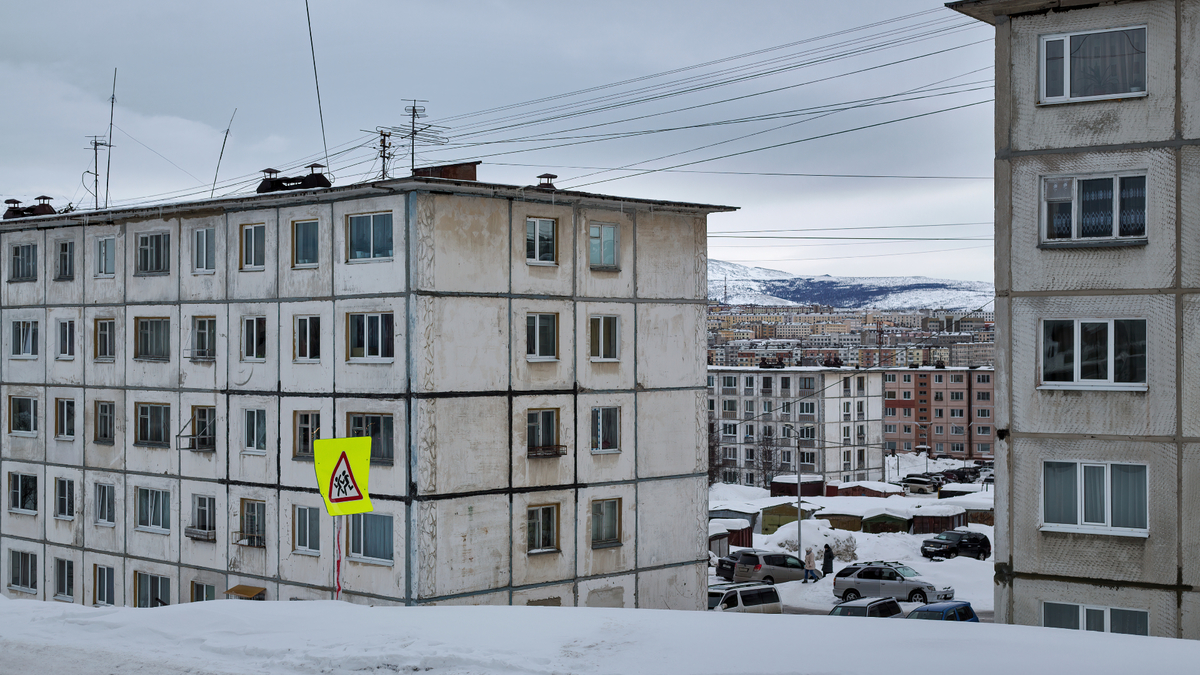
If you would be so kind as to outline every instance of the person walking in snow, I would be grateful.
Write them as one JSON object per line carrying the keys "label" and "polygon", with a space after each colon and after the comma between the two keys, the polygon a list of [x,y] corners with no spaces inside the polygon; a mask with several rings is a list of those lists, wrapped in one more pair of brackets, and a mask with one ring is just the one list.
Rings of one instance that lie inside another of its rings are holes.
{"label": "person walking in snow", "polygon": [[815,583],[818,579],[815,573],[816,567],[815,558],[812,547],[806,548],[806,553],[804,561],[804,578],[802,583],[807,583],[810,575]]}
{"label": "person walking in snow", "polygon": [[829,544],[825,544],[824,546],[822,570],[823,575],[827,576],[833,573],[833,563],[834,555]]}

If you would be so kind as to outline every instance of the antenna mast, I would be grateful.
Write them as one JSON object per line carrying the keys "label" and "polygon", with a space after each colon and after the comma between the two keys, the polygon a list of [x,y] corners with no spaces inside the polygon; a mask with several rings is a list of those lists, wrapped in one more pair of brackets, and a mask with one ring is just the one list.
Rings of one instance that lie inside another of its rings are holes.
{"label": "antenna mast", "polygon": [[[94,197],[95,210],[99,210],[98,178],[98,152],[100,147],[113,147],[103,139],[106,137],[100,135],[86,136],[92,140],[88,143],[93,151],[94,157],[93,162],[94,170],[84,174],[90,173],[93,175],[94,183],[92,192]],[[107,199],[106,201],[106,209],[107,207]]]}
{"label": "antenna mast", "polygon": [[[106,180],[105,208],[108,208],[109,200],[109,188],[111,172],[111,145],[107,145],[108,149],[106,153],[107,157]],[[112,93],[110,100],[110,121],[108,138],[112,139],[113,117],[115,106],[115,90],[117,74],[117,69],[114,67],[114,75]]]}
{"label": "antenna mast", "polygon": [[210,191],[210,199],[215,192],[215,188],[217,181],[217,177],[219,173],[219,167],[223,158],[223,154],[234,117],[236,114],[237,108],[235,108],[225,132],[223,141],[218,161],[214,175],[214,179],[212,188]]}

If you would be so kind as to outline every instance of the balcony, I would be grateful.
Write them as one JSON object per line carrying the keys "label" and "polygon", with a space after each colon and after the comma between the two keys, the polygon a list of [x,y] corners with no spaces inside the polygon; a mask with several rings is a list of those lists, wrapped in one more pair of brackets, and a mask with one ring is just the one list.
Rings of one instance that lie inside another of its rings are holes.
{"label": "balcony", "polygon": [[245,532],[239,531],[233,533],[233,537],[236,544],[249,547],[258,548],[265,548],[265,535],[261,532]]}
{"label": "balcony", "polygon": [[763,412],[759,417],[760,420],[765,421],[770,421],[774,419],[773,412]]}
{"label": "balcony", "polygon": [[191,539],[199,541],[215,541],[216,529],[205,529],[194,527],[185,527],[184,532],[185,536]]}
{"label": "balcony", "polygon": [[800,463],[800,473],[816,473],[816,465],[811,463]]}
{"label": "balcony", "polygon": [[215,361],[215,348],[190,348],[183,350],[183,356],[187,359],[198,362]]}
{"label": "balcony", "polygon": [[778,413],[778,419],[781,421],[787,421],[791,420],[791,412],[784,412],[782,411]]}
{"label": "balcony", "polygon": [[752,387],[748,387],[744,389],[743,395],[747,397],[750,397],[754,396],[755,389]]}
{"label": "balcony", "polygon": [[721,414],[722,419],[737,419],[737,412],[735,411],[723,410]]}
{"label": "balcony", "polygon": [[762,388],[760,396],[765,396],[769,397],[774,395],[772,388]]}
{"label": "balcony", "polygon": [[196,452],[211,452],[215,451],[216,445],[216,439],[214,435],[183,435],[177,436],[177,448],[181,450],[188,450]]}
{"label": "balcony", "polygon": [[745,420],[751,420],[755,418],[755,413],[749,411],[745,411],[743,416]]}
{"label": "balcony", "polygon": [[562,456],[566,454],[567,446],[563,445],[548,445],[544,446],[532,446],[528,448],[527,457],[534,458],[549,458]]}
{"label": "balcony", "polygon": [[721,395],[737,395],[737,387],[721,387]]}

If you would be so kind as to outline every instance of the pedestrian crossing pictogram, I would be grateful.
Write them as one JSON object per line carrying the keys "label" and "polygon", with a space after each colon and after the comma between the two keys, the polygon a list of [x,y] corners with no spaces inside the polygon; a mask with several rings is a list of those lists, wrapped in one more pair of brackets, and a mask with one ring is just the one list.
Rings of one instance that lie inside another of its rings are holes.
{"label": "pedestrian crossing pictogram", "polygon": [[370,497],[369,480],[371,449],[371,439],[367,437],[319,439],[314,442],[314,466],[317,484],[325,503],[327,512],[333,516],[359,514],[373,511]]}
{"label": "pedestrian crossing pictogram", "polygon": [[345,452],[342,452],[331,476],[329,490],[329,501],[339,503],[364,499],[355,479]]}

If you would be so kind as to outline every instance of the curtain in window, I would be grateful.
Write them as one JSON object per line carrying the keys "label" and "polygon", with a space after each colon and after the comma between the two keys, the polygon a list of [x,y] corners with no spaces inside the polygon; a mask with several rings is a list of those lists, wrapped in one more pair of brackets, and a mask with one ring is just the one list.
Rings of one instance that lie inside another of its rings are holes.
{"label": "curtain in window", "polygon": [[1062,524],[1078,524],[1078,500],[1076,480],[1077,464],[1070,462],[1044,462],[1044,522]]}
{"label": "curtain in window", "polygon": [[1087,608],[1084,610],[1085,618],[1085,630],[1096,632],[1105,632],[1105,610],[1100,608]]}
{"label": "curtain in window", "polygon": [[1146,339],[1147,323],[1144,319],[1114,320],[1115,339],[1114,352],[1114,378],[1115,382],[1138,383],[1146,382],[1146,353],[1147,343]]}
{"label": "curtain in window", "polygon": [[1105,237],[1112,236],[1113,214],[1113,179],[1109,178],[1080,181],[1080,237]]}
{"label": "curtain in window", "polygon": [[1063,70],[1064,60],[1064,40],[1053,40],[1045,42],[1045,96],[1049,98],[1060,97],[1064,94]]}
{"label": "curtain in window", "polygon": [[1043,381],[1052,382],[1070,382],[1074,380],[1074,322],[1070,320],[1045,320],[1043,324],[1042,369]]}
{"label": "curtain in window", "polygon": [[1074,178],[1059,178],[1057,179],[1047,179],[1044,184],[1044,197],[1046,201],[1046,238],[1051,239],[1070,239],[1073,235],[1073,224],[1072,219],[1074,192]]}
{"label": "curtain in window", "polygon": [[1105,466],[1083,466],[1084,490],[1084,523],[1104,524],[1106,520],[1106,499],[1105,495],[1106,485]]}
{"label": "curtain in window", "polygon": [[1144,529],[1148,527],[1147,500],[1147,467],[1140,465],[1114,464],[1110,466],[1112,487],[1112,527]]}
{"label": "curtain in window", "polygon": [[351,216],[350,221],[350,235],[349,239],[350,259],[362,259],[371,257],[371,216]]}
{"label": "curtain in window", "polygon": [[1080,376],[1082,380],[1108,380],[1108,323],[1094,323],[1080,322]]}
{"label": "curtain in window", "polygon": [[357,553],[366,557],[384,560],[393,560],[392,531],[392,517],[369,514],[357,514],[352,517],[351,527],[352,553],[356,547],[361,549]]}
{"label": "curtain in window", "polygon": [[393,257],[392,215],[390,213],[373,215],[372,233],[373,257]]}
{"label": "curtain in window", "polygon": [[1146,177],[1142,176],[1120,177],[1119,236],[1145,236],[1146,212]]}
{"label": "curtain in window", "polygon": [[1118,609],[1110,609],[1110,632],[1115,633],[1148,636],[1148,612]]}
{"label": "curtain in window", "polygon": [[1077,35],[1070,37],[1070,88],[1072,97],[1096,96],[1145,91],[1145,70],[1146,36],[1144,27],[1130,30]]}
{"label": "curtain in window", "polygon": [[1072,604],[1045,602],[1043,606],[1044,618],[1042,624],[1046,627],[1065,628],[1078,630],[1080,626],[1079,606]]}

